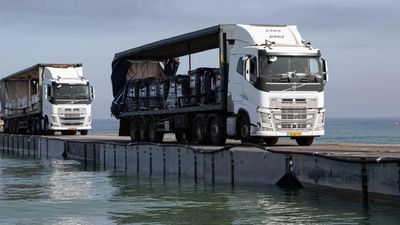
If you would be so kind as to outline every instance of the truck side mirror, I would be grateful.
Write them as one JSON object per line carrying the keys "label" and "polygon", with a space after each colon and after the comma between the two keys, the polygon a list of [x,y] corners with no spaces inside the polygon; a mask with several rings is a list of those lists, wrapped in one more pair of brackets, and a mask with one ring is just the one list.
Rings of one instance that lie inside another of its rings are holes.
{"label": "truck side mirror", "polygon": [[51,99],[52,97],[51,89],[51,85],[47,85],[44,89],[44,93],[45,91],[44,95],[46,99]]}
{"label": "truck side mirror", "polygon": [[249,82],[253,83],[257,82],[258,77],[257,76],[257,65],[256,58],[254,57],[246,57],[245,70],[245,77]]}
{"label": "truck side mirror", "polygon": [[48,97],[48,87],[46,86],[47,87],[42,87],[43,91],[44,100],[45,99],[49,98]]}
{"label": "truck side mirror", "polygon": [[92,85],[91,87],[90,85],[91,97],[92,100],[95,99],[95,91]]}
{"label": "truck side mirror", "polygon": [[250,79],[250,59],[249,57],[245,57],[244,60],[245,63],[243,64],[245,65],[244,68],[245,72],[244,70],[244,76],[247,81],[251,80]]}
{"label": "truck side mirror", "polygon": [[322,73],[324,81],[324,83],[328,82],[329,78],[328,73],[328,68],[327,61],[325,59],[321,58],[322,64]]}

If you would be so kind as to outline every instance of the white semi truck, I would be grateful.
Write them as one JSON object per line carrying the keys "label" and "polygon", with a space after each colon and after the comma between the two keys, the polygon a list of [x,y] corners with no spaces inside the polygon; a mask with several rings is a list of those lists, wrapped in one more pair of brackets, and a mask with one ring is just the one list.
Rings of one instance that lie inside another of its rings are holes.
{"label": "white semi truck", "polygon": [[52,135],[56,131],[60,131],[64,135],[74,135],[79,131],[81,135],[86,135],[91,128],[92,119],[91,108],[91,103],[94,98],[94,89],[83,76],[82,64],[38,64],[0,79],[0,88],[1,118],[4,122],[4,132],[15,134],[45,134]]}
{"label": "white semi truck", "polygon": [[[228,24],[220,25],[162,40],[115,54],[112,77],[114,100],[113,114],[120,120],[120,135],[130,134],[132,141],[161,141],[164,133],[173,132],[179,142],[194,142],[202,144],[209,143],[219,145],[225,143],[226,138],[239,139],[243,142],[264,142],[269,145],[275,145],[280,137],[289,137],[295,139],[299,145],[311,145],[315,137],[324,135],[324,87],[328,79],[327,63],[321,56],[320,51],[301,38],[296,26],[278,25],[259,25]],[[211,77],[211,88],[207,91],[213,94],[215,99],[207,102],[197,99],[198,103],[181,104],[179,96],[192,99],[196,84],[196,73]],[[191,54],[211,49],[219,49],[219,68],[209,68],[191,69]],[[157,87],[147,86],[150,90],[162,89],[164,93],[159,92],[160,102],[167,102],[154,107],[143,107],[143,83],[149,76],[167,85]],[[181,56],[189,56],[189,71],[184,82],[175,82],[185,76],[167,74],[170,65],[160,63]],[[170,90],[180,92],[175,94],[179,104],[175,103],[175,108],[167,104],[171,96]],[[145,68],[158,63],[161,68],[156,72],[138,68]],[[138,98],[138,107],[130,107],[134,98]]]}

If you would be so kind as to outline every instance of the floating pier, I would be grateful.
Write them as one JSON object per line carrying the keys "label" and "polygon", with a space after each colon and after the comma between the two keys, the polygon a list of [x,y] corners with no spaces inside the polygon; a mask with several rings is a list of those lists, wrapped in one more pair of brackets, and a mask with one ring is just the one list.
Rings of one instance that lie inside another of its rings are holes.
{"label": "floating pier", "polygon": [[288,143],[272,146],[262,146],[231,141],[225,146],[211,146],[183,145],[175,143],[173,138],[164,138],[165,143],[131,143],[127,137],[109,136],[36,136],[1,134],[0,139],[1,154],[22,157],[68,159],[77,160],[83,163],[84,167],[91,170],[108,170],[129,175],[137,175],[161,177],[175,177],[179,179],[191,179],[196,183],[228,183],[233,186],[241,184],[250,185],[277,185],[282,187],[295,188],[311,186],[319,186],[358,192],[363,203],[368,205],[370,196],[387,196],[391,198],[400,196],[400,145],[337,144],[329,144],[317,143],[312,146],[302,147]]}

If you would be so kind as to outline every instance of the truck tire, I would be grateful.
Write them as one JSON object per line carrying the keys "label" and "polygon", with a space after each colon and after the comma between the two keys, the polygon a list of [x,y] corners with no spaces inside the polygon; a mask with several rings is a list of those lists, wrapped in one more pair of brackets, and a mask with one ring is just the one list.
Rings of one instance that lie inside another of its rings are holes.
{"label": "truck tire", "polygon": [[247,115],[242,114],[238,119],[238,133],[239,139],[240,139],[242,143],[248,143],[252,141],[251,139],[250,132],[250,123],[249,119]]}
{"label": "truck tire", "polygon": [[49,124],[47,116],[44,121],[44,125],[43,132],[45,135],[54,135],[54,131],[49,129],[49,127],[48,129]]}
{"label": "truck tire", "polygon": [[130,121],[130,125],[129,129],[130,137],[132,142],[136,142],[139,141],[139,136],[137,126],[137,122],[136,118],[132,118]]}
{"label": "truck tire", "polygon": [[163,133],[157,131],[157,123],[155,118],[151,118],[148,123],[148,131],[149,141],[151,142],[155,142],[157,143],[162,142],[163,138]]}
{"label": "truck tire", "polygon": [[39,118],[36,118],[35,121],[35,134],[37,135],[41,135],[42,133],[41,122]]}
{"label": "truck tire", "polygon": [[223,119],[215,114],[211,114],[209,117],[208,122],[209,120],[208,132],[210,136],[211,143],[214,145],[224,145],[226,141],[226,130]]}
{"label": "truck tire", "polygon": [[48,129],[48,119],[47,116],[44,120],[43,132],[41,132],[45,135],[48,135],[49,130]]}
{"label": "truck tire", "polygon": [[298,137],[300,138],[296,138],[296,141],[299,146],[308,146],[312,145],[314,138],[315,137]]}
{"label": "truck tire", "polygon": [[81,130],[80,133],[80,135],[87,135],[88,134],[88,130]]}
{"label": "truck tire", "polygon": [[268,138],[264,138],[264,140],[266,144],[266,145],[270,146],[274,145],[278,142],[279,138],[277,137],[266,137]]}
{"label": "truck tire", "polygon": [[139,131],[139,140],[143,142],[144,142],[148,141],[149,137],[148,134],[148,130],[147,123],[145,118],[141,118],[139,122],[139,127],[138,125]]}
{"label": "truck tire", "polygon": [[201,114],[197,116],[196,115],[194,122],[195,120],[193,131],[194,137],[194,141],[198,143],[199,144],[206,144],[207,142],[208,137],[207,136],[207,130],[206,121],[204,117],[205,116]]}

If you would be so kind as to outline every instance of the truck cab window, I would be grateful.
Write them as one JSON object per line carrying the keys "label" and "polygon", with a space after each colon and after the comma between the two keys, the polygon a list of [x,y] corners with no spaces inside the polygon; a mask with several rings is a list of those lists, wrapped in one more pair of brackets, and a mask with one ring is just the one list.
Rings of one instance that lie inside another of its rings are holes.
{"label": "truck cab window", "polygon": [[47,88],[47,95],[49,98],[52,97],[51,89],[52,91],[52,89],[50,85],[48,85]]}
{"label": "truck cab window", "polygon": [[237,68],[236,69],[239,74],[243,76],[243,62],[244,64],[243,59],[243,57],[240,57],[237,64]]}

